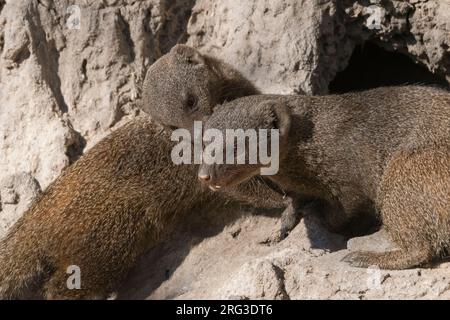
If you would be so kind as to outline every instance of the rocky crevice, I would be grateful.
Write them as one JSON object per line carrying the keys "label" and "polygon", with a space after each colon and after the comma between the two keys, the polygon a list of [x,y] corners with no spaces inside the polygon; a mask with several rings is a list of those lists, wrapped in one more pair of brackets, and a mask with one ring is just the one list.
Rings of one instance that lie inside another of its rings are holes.
{"label": "rocky crevice", "polygon": [[[414,61],[423,65],[431,72],[450,82],[448,75],[450,69],[448,69],[450,23],[450,4],[446,2],[429,0],[409,1],[398,1],[394,0],[378,1],[374,4],[368,1],[344,1],[348,17],[349,35],[359,43],[370,40],[387,50],[404,54]],[[367,24],[371,16],[380,24],[376,28],[369,29]],[[378,11],[371,11],[369,8],[383,8]]]}
{"label": "rocky crevice", "polygon": [[[59,76],[59,61],[60,53],[57,47],[54,39],[48,37],[48,36],[42,25],[41,13],[38,7],[31,7],[29,25],[30,27],[29,32],[31,40],[30,44],[35,55],[38,63],[42,68],[42,75],[43,79],[51,90],[55,98],[60,112],[63,114],[68,112],[68,107],[61,89],[61,80]],[[59,26],[55,24],[54,26],[58,28]]]}
{"label": "rocky crevice", "polygon": [[118,32],[118,36],[120,44],[120,50],[126,57],[126,63],[132,63],[135,59],[135,50],[134,52],[135,45],[131,36],[130,26],[128,22],[122,15],[119,9],[115,18],[116,22],[116,27]]}

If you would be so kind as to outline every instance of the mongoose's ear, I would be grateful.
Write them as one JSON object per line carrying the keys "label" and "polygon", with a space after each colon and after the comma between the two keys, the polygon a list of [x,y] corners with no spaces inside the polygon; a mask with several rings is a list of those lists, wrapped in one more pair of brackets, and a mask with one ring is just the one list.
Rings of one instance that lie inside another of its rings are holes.
{"label": "mongoose's ear", "polygon": [[272,104],[272,110],[275,115],[276,119],[276,127],[279,129],[280,137],[286,137],[289,133],[289,132],[291,125],[291,113],[289,108],[287,104],[281,101],[277,100],[275,100]]}
{"label": "mongoose's ear", "polygon": [[185,62],[190,64],[197,65],[205,64],[205,60],[199,52],[195,49],[186,45],[178,44],[172,48],[170,52],[173,58],[180,62]]}

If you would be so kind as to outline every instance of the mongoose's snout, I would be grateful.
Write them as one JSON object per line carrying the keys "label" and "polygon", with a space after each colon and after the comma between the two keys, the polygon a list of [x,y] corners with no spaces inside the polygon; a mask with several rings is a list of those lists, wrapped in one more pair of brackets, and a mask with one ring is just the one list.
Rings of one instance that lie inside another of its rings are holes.
{"label": "mongoose's snout", "polygon": [[198,173],[198,180],[203,184],[208,187],[213,191],[217,191],[222,187],[217,183],[216,182],[215,175],[213,174],[211,166],[206,165],[202,165],[199,170]]}
{"label": "mongoose's snout", "polygon": [[205,174],[201,175],[199,174],[198,178],[201,182],[206,183],[211,180],[211,176],[209,174]]}

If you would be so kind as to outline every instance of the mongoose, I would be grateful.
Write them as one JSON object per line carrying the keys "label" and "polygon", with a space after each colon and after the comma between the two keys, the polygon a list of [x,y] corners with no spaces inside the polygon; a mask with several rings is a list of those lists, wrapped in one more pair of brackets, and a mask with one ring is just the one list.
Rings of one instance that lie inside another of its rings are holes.
{"label": "mongoose", "polygon": [[[171,159],[172,144],[169,134],[147,119],[143,118],[126,124],[101,141],[61,174],[34,203],[0,243],[0,298],[18,299],[37,296],[49,299],[104,299],[115,291],[139,256],[169,231],[172,220],[179,214],[208,206],[219,199],[204,187],[199,187],[196,182],[197,165],[174,165]],[[257,193],[261,193],[257,205],[273,207],[281,202],[269,189],[257,187],[260,182],[256,180],[236,192],[236,199],[251,202]],[[68,268],[72,266],[77,266],[81,272],[81,289],[68,289],[67,282],[69,277]]]}
{"label": "mongoose", "polygon": [[[268,177],[282,188],[293,193],[316,195],[329,205],[330,215],[342,213],[350,216],[371,202],[379,213],[383,224],[392,239],[398,246],[398,250],[387,252],[352,252],[343,259],[354,266],[361,267],[377,266],[383,269],[403,269],[424,265],[447,255],[450,248],[450,94],[446,91],[429,87],[403,86],[379,88],[357,93],[313,97],[301,96],[294,97],[256,96],[238,99],[216,109],[205,125],[205,129],[214,128],[221,130],[240,128],[244,129],[275,128],[280,131],[280,169],[277,175]],[[260,165],[212,165],[202,164],[198,173],[206,184],[223,188],[239,183],[259,173]]]}

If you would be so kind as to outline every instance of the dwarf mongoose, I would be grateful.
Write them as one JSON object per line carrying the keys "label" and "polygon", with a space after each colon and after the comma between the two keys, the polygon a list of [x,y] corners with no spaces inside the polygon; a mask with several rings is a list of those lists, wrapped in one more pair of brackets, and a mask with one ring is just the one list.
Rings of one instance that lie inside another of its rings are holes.
{"label": "dwarf mongoose", "polygon": [[[60,177],[46,189],[0,243],[0,298],[10,298],[43,297],[49,299],[84,299],[105,298],[115,291],[140,254],[156,243],[163,233],[169,232],[172,221],[176,215],[206,206],[220,200],[204,187],[199,187],[196,182],[197,165],[174,165],[171,159],[172,142],[168,133],[145,118],[128,123],[101,141],[62,173]],[[251,202],[257,193],[261,193],[257,205],[273,207],[280,203],[279,196],[267,188],[258,187],[259,182],[255,180],[228,198]],[[68,289],[67,282],[69,277],[68,270],[69,266],[78,266],[81,272],[81,289]]]}
{"label": "dwarf mongoose", "polygon": [[[380,88],[357,93],[314,97],[300,96],[293,97],[257,96],[242,98],[215,109],[205,126],[205,130],[212,128],[220,129],[280,129],[280,169],[277,175],[268,177],[282,188],[295,194],[315,195],[329,203],[330,216],[341,212],[349,216],[371,203],[375,206],[387,231],[399,249],[394,251],[378,253],[372,252],[352,252],[343,259],[352,265],[361,267],[378,266],[384,269],[402,269],[423,265],[448,254],[450,247],[450,94],[446,91],[429,87],[405,86]],[[225,187],[239,183],[259,173],[262,165],[212,165],[202,164],[199,173],[208,185]]]}

